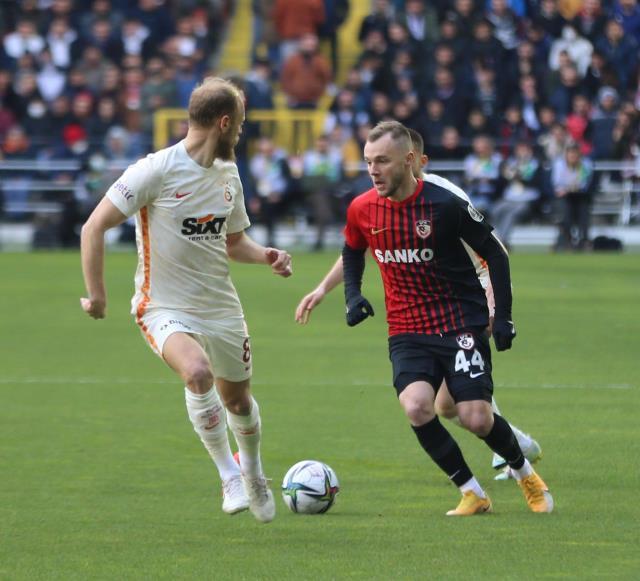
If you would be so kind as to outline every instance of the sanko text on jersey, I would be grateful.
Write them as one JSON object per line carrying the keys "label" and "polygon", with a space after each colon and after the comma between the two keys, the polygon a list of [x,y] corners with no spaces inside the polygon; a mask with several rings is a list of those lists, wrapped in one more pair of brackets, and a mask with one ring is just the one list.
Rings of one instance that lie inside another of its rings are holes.
{"label": "sanko text on jersey", "polygon": [[422,249],[403,249],[387,250],[375,249],[374,252],[376,259],[381,263],[417,263],[428,262],[432,260],[434,256],[433,250],[429,248],[424,248]]}

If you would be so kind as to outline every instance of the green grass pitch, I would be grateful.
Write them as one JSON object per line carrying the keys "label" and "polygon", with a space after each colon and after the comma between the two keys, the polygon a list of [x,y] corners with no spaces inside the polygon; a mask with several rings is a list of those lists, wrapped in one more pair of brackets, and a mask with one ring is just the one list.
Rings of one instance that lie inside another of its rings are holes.
{"label": "green grass pitch", "polygon": [[[325,299],[306,328],[294,324],[293,311],[300,297],[312,288],[332,263],[336,255],[294,253],[295,275],[284,281],[261,266],[234,265],[233,272],[251,330],[254,359],[254,391],[263,412],[263,461],[276,493],[278,515],[273,523],[261,526],[247,513],[231,517],[221,513],[218,477],[187,420],[181,384],[144,343],[128,313],[135,257],[132,253],[112,253],[107,256],[108,319],[96,322],[83,315],[77,302],[84,290],[77,253],[0,254],[0,580],[164,579],[637,579],[640,575],[638,479],[640,386],[640,260],[638,255],[552,255],[516,253],[512,258],[517,338],[511,351],[494,355],[496,395],[505,417],[540,440],[545,455],[538,468],[554,493],[556,509],[552,515],[530,514],[514,482],[493,482],[489,450],[478,440],[451,426],[473,470],[493,499],[495,514],[465,519],[445,518],[444,513],[458,502],[458,493],[419,449],[391,388],[381,285],[375,266],[369,262],[364,292],[377,309],[376,317],[351,330],[343,322],[342,290]],[[343,488],[333,509],[324,516],[301,516],[287,512],[278,490],[283,475],[291,464],[308,457],[322,460],[334,467]]]}

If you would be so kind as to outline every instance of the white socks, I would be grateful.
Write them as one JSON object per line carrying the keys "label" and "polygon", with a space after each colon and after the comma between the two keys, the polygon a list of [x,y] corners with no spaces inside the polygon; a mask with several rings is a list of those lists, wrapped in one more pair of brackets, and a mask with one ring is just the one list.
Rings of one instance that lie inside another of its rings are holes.
{"label": "white socks", "polygon": [[468,491],[474,492],[478,497],[482,498],[486,498],[486,494],[474,476],[470,479],[466,483],[459,487],[459,489],[463,494]]}
{"label": "white socks", "polygon": [[533,469],[529,461],[525,458],[523,466],[518,470],[511,468],[511,470],[515,475],[517,480],[521,480],[525,478],[533,473]]}
{"label": "white socks", "polygon": [[239,474],[240,470],[232,455],[229,443],[225,410],[213,385],[209,392],[205,394],[195,394],[185,387],[185,397],[188,414],[194,428],[215,464],[223,481]]}
{"label": "white socks", "polygon": [[261,426],[258,403],[252,398],[252,405],[250,414],[246,416],[236,415],[227,411],[227,415],[229,426],[234,435],[238,445],[240,461],[243,474],[250,478],[254,478],[258,476],[262,476],[262,468],[260,458],[260,448]]}

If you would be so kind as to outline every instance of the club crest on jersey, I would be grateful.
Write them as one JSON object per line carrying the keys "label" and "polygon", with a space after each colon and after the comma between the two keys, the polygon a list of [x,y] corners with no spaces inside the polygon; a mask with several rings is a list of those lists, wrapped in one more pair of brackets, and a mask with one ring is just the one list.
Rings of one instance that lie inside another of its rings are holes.
{"label": "club crest on jersey", "polygon": [[224,198],[226,202],[231,203],[233,199],[233,198],[229,182],[225,182],[224,187]]}
{"label": "club crest on jersey", "polygon": [[425,239],[431,234],[431,221],[427,219],[422,219],[415,222],[416,229],[416,233],[420,238]]}
{"label": "club crest on jersey", "polygon": [[466,333],[459,334],[456,338],[457,343],[462,349],[469,350],[473,348],[475,344],[474,338],[471,333],[466,332]]}
{"label": "club crest on jersey", "polygon": [[468,212],[471,217],[474,221],[481,222],[484,220],[484,216],[471,204],[468,204],[467,209],[468,207]]}

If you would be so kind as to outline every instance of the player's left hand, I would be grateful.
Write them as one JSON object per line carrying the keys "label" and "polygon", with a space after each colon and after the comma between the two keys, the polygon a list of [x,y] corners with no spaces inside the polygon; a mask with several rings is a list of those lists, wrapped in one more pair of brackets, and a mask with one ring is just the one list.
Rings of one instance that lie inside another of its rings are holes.
{"label": "player's left hand", "polygon": [[361,295],[356,295],[347,300],[346,313],[346,321],[349,326],[356,326],[370,316],[374,316],[374,309],[366,298]]}
{"label": "player's left hand", "polygon": [[515,339],[516,333],[514,323],[510,320],[495,318],[493,322],[493,328],[492,332],[496,349],[499,351],[507,350],[511,348],[514,337]]}
{"label": "player's left hand", "polygon": [[266,248],[265,253],[268,263],[271,267],[274,274],[285,277],[291,276],[293,272],[292,267],[291,255],[285,251],[274,248]]}

